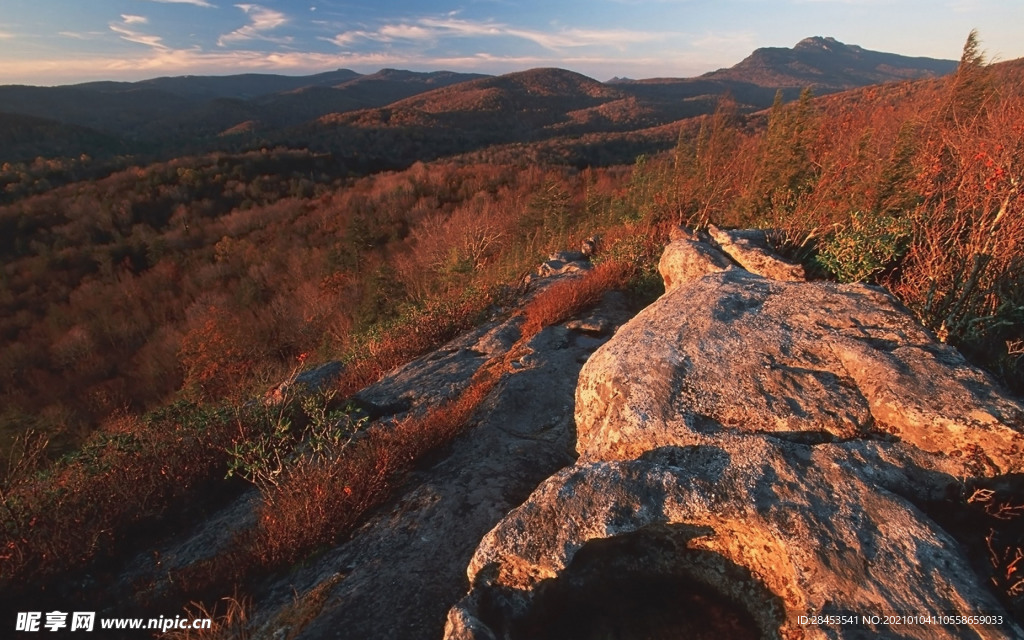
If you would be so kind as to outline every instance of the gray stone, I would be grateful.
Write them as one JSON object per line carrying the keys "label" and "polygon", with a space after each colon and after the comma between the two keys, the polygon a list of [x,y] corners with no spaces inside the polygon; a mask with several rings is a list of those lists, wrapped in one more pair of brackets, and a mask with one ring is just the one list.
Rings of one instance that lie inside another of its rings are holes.
{"label": "gray stone", "polygon": [[893,437],[928,453],[957,453],[965,475],[991,475],[1024,471],[1024,409],[952,348],[935,342],[891,296],[879,289],[860,285],[778,282],[737,270],[713,275],[678,286],[635,317],[587,361],[577,389],[578,449],[582,457],[594,459],[628,459],[660,446],[704,444],[724,433],[770,433],[809,442],[841,439]]}
{"label": "gray stone", "polygon": [[344,365],[339,361],[330,361],[297,374],[291,379],[280,383],[268,391],[263,399],[266,404],[278,404],[284,401],[288,394],[298,390],[304,393],[315,393],[325,389],[339,379],[344,369]]}
{"label": "gray stone", "polygon": [[[614,583],[628,575],[635,582],[657,584],[659,588],[713,594],[731,617],[747,618],[757,638],[1005,638],[1021,632],[1014,625],[890,624],[884,617],[899,614],[1002,612],[1000,606],[974,576],[957,543],[904,499],[880,489],[852,470],[848,455],[837,446],[811,447],[753,436],[727,439],[716,446],[666,447],[632,461],[579,463],[552,476],[484,538],[468,568],[472,592],[449,614],[448,637],[463,640],[489,638],[493,629],[506,629],[505,638],[558,637],[537,634],[538,627],[584,627],[589,621],[574,618],[558,583],[579,574],[573,589],[601,593],[585,580]],[[684,613],[674,617],[671,609],[656,613],[663,619],[655,637],[678,637],[673,631],[689,628]],[[855,616],[855,622],[805,623],[800,616]],[[619,622],[622,627],[638,624],[651,614],[642,610]],[[623,595],[612,593],[606,602],[593,602],[595,612]],[[457,620],[475,620],[475,627],[456,626]],[[861,624],[862,616],[879,616],[879,621]],[[588,575],[580,566],[604,567]],[[697,633],[686,637],[714,637]]]}
{"label": "gray stone", "polygon": [[559,261],[565,263],[587,261],[587,255],[581,251],[560,251],[549,254],[548,261]]}
{"label": "gray stone", "polygon": [[806,274],[802,266],[783,259],[776,255],[769,245],[766,232],[759,230],[722,230],[713,225],[709,225],[708,233],[718,247],[749,272],[771,279],[786,281],[802,281],[806,279]]}
{"label": "gray stone", "polygon": [[679,239],[666,247],[659,262],[659,272],[664,282],[666,291],[670,291],[680,285],[713,273],[732,270],[736,267],[719,252],[704,243],[686,239]]}
{"label": "gray stone", "polygon": [[565,261],[556,259],[552,259],[541,264],[535,274],[541,277],[546,278],[568,274],[581,273],[589,270],[593,267],[589,262],[579,261]]}

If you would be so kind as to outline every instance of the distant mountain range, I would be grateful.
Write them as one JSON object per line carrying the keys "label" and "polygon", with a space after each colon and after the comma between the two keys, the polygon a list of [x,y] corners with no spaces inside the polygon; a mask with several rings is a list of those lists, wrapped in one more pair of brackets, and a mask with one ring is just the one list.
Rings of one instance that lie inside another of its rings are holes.
{"label": "distant mountain range", "polygon": [[905,56],[867,50],[855,45],[847,45],[829,37],[811,37],[801,41],[793,48],[761,48],[733,67],[705,74],[701,79],[728,82],[741,82],[763,87],[803,88],[810,87],[820,94],[869,85],[948,74],[957,69],[957,61]]}
{"label": "distant mountain range", "polygon": [[366,76],[346,69],[300,77],[265,74],[166,77],[136,82],[94,82],[60,87],[0,86],[0,161],[26,160],[39,156],[91,154],[133,154],[161,157],[264,144],[312,143],[326,132],[332,140],[344,139],[346,131],[420,130],[430,139],[443,130],[459,132],[467,144],[448,145],[454,151],[467,151],[483,143],[530,141],[557,136],[641,130],[709,112],[723,94],[730,93],[747,111],[767,107],[780,89],[788,99],[809,85],[818,95],[861,86],[942,75],[955,70],[957,62],[870,51],[829,38],[812,37],[791,48],[759,48],[739,64],[694,78],[616,79],[605,83],[561,69],[536,69],[496,77],[443,71],[426,73],[386,69]]}

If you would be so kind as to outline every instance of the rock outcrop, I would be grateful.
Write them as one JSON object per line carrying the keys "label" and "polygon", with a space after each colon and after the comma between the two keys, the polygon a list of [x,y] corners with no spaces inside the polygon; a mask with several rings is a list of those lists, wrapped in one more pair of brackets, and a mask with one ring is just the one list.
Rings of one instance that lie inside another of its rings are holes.
{"label": "rock outcrop", "polygon": [[726,257],[705,243],[685,238],[680,238],[666,247],[659,262],[659,273],[663,280],[666,292],[671,291],[681,284],[711,273],[730,271],[736,268]]}
{"label": "rock outcrop", "polygon": [[550,254],[547,260],[539,266],[534,275],[529,276],[527,283],[535,281],[537,277],[544,278],[569,274],[577,274],[590,270],[592,266],[587,255],[582,252],[563,251]]}
{"label": "rock outcrop", "polygon": [[[759,258],[755,267],[775,280],[739,268],[709,245],[680,237],[667,248],[661,266],[667,293],[621,328],[582,368],[576,392],[577,462],[552,476],[484,537],[469,566],[470,593],[448,613],[447,639],[579,637],[922,638],[1020,638],[1024,633],[1012,623],[954,539],[921,509],[974,479],[998,477],[1018,482],[1024,470],[1024,408],[950,347],[936,343],[888,293],[875,287],[799,281],[799,272]],[[897,616],[954,616],[923,621]]]}
{"label": "rock outcrop", "polygon": [[[254,610],[248,636],[258,640],[327,638],[419,640],[441,637],[447,611],[466,591],[465,568],[482,536],[531,493],[541,481],[575,460],[574,393],[581,365],[633,314],[624,295],[612,291],[594,308],[563,325],[546,327],[517,352],[509,371],[476,412],[464,432],[397,480],[392,498],[370,513],[357,531],[317,555],[315,562],[305,563],[253,587]],[[482,365],[507,354],[521,336],[521,315],[492,321],[395,370],[355,395],[351,403],[378,427],[408,415],[426,412],[459,395]],[[230,550],[234,534],[253,524],[258,496],[251,490],[182,534],[169,537],[157,550],[139,554],[125,571],[119,588],[127,601],[140,584],[153,585],[145,596],[155,600],[172,587],[167,578],[197,561]],[[534,277],[526,294],[531,295],[561,279],[578,277],[591,266],[581,254],[563,253],[550,257],[561,265],[551,277]],[[328,363],[276,387],[277,395],[318,389],[342,372],[340,364]]]}
{"label": "rock outcrop", "polygon": [[785,281],[804,281],[807,276],[802,266],[782,259],[771,250],[767,232],[763,230],[722,230],[711,224],[708,229],[708,233],[713,243],[742,267],[751,273],[771,279]]}

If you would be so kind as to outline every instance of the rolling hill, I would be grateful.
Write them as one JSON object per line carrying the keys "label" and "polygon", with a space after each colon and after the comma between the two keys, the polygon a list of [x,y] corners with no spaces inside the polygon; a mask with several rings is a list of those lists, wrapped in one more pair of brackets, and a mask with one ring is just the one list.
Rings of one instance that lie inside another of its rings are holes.
{"label": "rolling hill", "polygon": [[[328,113],[382,106],[430,89],[481,77],[477,74],[442,72],[423,73],[389,70],[367,75],[343,70],[301,77],[261,74],[247,74],[221,77],[187,76],[131,82],[96,82],[68,86],[40,87],[16,85],[0,86],[0,113],[44,119],[63,125],[89,129],[103,136],[124,140],[124,152],[166,158],[236,145],[234,139],[225,144],[219,135],[249,121],[248,132],[275,132]],[[59,148],[61,135],[43,133],[36,146],[5,147],[0,153],[0,161],[24,161],[46,153],[46,149]],[[0,137],[24,137],[26,131],[20,120],[6,118],[0,122]]]}
{"label": "rolling hill", "polygon": [[[0,112],[43,119],[65,126],[82,127],[121,144],[99,146],[98,155],[109,149],[156,160],[216,150],[242,150],[270,145],[309,146],[322,151],[349,153],[354,147],[388,159],[382,164],[371,159],[365,168],[406,165],[412,161],[477,150],[492,144],[529,143],[560,137],[635,132],[711,112],[722,95],[730,94],[746,112],[768,107],[780,89],[788,100],[809,86],[819,95],[867,85],[942,75],[956,69],[956,62],[870,51],[829,38],[811,37],[790,48],[760,48],[738,64],[694,78],[660,78],[603,82],[563,69],[534,69],[495,77],[442,71],[427,73],[387,69],[366,76],[346,69],[302,77],[260,74],[166,77],[137,82],[97,82],[61,87],[0,86]],[[20,161],[63,151],[65,132],[55,126],[44,129],[35,126],[37,144],[12,145],[0,151],[0,161]],[[0,138],[26,139],[26,121],[7,117],[0,122]]]}
{"label": "rolling hill", "polygon": [[688,79],[664,78],[602,82],[564,69],[542,68],[453,84],[375,108],[336,112],[300,125],[273,138],[280,143],[297,143],[324,151],[359,148],[362,154],[378,154],[374,161],[393,169],[404,164],[397,157],[406,153],[410,159],[425,160],[486,149],[494,145],[543,144],[545,156],[560,156],[577,165],[591,165],[597,156],[578,142],[584,138],[622,141],[627,133],[633,139],[630,143],[613,145],[627,155],[602,153],[603,162],[629,162],[636,153],[662,150],[675,139],[659,127],[712,112],[723,95],[733,96],[741,112],[748,113],[770,107],[778,90],[791,100],[807,85],[821,95],[874,84],[932,77],[955,70],[957,62],[904,57],[845,45],[831,38],[807,38],[791,49],[759,49],[735,67]]}

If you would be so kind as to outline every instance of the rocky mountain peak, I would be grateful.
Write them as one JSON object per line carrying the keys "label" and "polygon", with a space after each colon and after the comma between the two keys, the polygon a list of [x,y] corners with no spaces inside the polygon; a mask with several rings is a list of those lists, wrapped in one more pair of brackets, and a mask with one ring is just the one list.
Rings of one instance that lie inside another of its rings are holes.
{"label": "rocky mountain peak", "polygon": [[793,48],[777,47],[760,48],[735,66],[704,75],[706,79],[741,81],[759,86],[800,87],[813,86],[818,91],[834,91],[870,84],[941,75],[955,70],[956,63],[952,61],[910,57],[868,50],[856,45],[847,45],[832,37],[812,36],[799,41]]}
{"label": "rocky mountain peak", "polygon": [[854,45],[847,45],[832,37],[813,36],[804,39],[797,43],[793,49],[798,50],[823,51],[832,52],[853,52],[862,51],[861,47]]}

